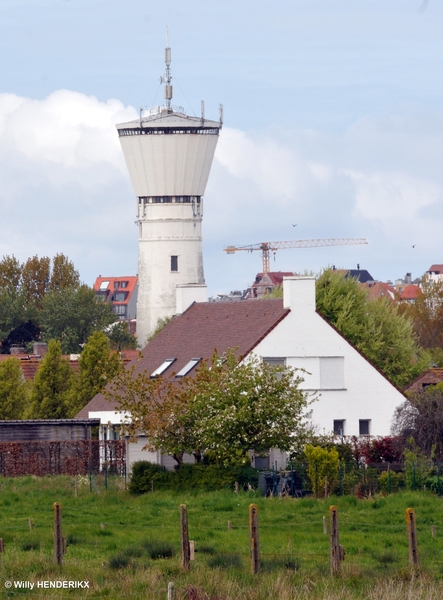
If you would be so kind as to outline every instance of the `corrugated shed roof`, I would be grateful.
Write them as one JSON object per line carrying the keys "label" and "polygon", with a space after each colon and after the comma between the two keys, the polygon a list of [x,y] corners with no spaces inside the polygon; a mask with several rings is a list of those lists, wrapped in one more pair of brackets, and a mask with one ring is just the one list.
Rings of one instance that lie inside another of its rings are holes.
{"label": "corrugated shed roof", "polygon": [[[177,373],[193,358],[210,359],[216,349],[220,355],[230,349],[238,349],[240,356],[247,356],[258,344],[290,311],[283,308],[283,299],[269,299],[227,303],[194,303],[181,315],[176,316],[166,326],[142,351],[142,358],[133,360],[129,364],[136,364],[136,372],[146,370],[151,373],[156,369],[168,358],[176,359],[167,372]],[[77,418],[87,418],[90,411],[115,411],[115,405],[106,400],[102,394],[98,394],[78,413]]]}

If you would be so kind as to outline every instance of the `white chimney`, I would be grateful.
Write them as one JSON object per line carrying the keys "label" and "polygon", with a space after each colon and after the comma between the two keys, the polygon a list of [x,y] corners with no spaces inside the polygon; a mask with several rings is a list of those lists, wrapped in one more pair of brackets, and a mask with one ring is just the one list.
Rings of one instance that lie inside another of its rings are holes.
{"label": "white chimney", "polygon": [[315,313],[316,308],[315,291],[315,284],[316,282],[314,277],[304,277],[290,276],[283,278],[283,302],[284,308],[288,308],[297,315],[306,315]]}

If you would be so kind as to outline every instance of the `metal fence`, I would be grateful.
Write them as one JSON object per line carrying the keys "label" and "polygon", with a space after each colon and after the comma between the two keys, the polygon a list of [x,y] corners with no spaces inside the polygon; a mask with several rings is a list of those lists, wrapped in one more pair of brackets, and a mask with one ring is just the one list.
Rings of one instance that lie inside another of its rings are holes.
{"label": "metal fence", "polygon": [[26,475],[86,475],[93,473],[105,472],[110,474],[125,475],[126,469],[126,446],[124,440],[101,441],[97,440],[82,440],[78,441],[35,441],[13,442],[0,442],[0,474],[6,477],[12,477]]}

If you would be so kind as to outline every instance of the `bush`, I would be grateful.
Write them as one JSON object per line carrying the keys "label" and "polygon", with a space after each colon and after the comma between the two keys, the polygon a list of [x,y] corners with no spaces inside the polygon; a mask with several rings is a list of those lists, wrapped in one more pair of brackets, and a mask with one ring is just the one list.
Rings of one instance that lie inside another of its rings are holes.
{"label": "bush", "polygon": [[325,483],[329,492],[333,483],[337,479],[339,468],[339,455],[335,448],[328,449],[317,446],[307,445],[305,449],[305,454],[308,461],[308,476],[311,482],[312,490],[317,497],[323,494]]}
{"label": "bush", "polygon": [[173,471],[167,471],[164,467],[144,461],[134,463],[129,487],[129,491],[134,494],[143,494],[152,490],[152,482],[154,482],[154,489],[181,490],[188,490],[199,489],[210,491],[228,488],[233,489],[235,481],[239,483],[240,489],[248,489],[249,482],[255,489],[258,484],[258,471],[249,467],[238,466],[222,467],[215,465],[204,465],[200,464],[184,465]]}
{"label": "bush", "polygon": [[405,482],[404,474],[391,471],[385,471],[380,474],[378,479],[379,483],[380,491],[384,493],[391,493],[398,492],[400,488],[404,488]]}

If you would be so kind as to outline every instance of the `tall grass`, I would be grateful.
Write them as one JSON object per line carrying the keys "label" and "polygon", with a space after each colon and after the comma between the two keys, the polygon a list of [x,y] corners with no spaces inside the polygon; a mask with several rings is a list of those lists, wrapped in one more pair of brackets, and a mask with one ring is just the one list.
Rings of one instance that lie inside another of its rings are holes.
{"label": "tall grass", "polygon": [[[113,490],[90,494],[88,482],[78,487],[78,497],[75,496],[73,479],[66,477],[24,478],[0,480],[0,535],[5,541],[5,552],[2,558],[0,587],[3,597],[17,597],[17,591],[3,588],[4,580],[40,581],[45,580],[89,580],[90,588],[88,592],[61,590],[40,590],[40,597],[139,598],[166,599],[168,581],[175,581],[178,599],[237,600],[242,597],[251,600],[286,599],[326,600],[364,598],[372,600],[435,599],[443,597],[443,505],[440,499],[430,494],[407,492],[393,496],[359,500],[352,497],[318,499],[264,498],[250,492],[235,494],[229,491],[201,493],[157,492],[135,497],[114,485]],[[329,577],[329,537],[323,533],[323,517],[327,515],[331,503],[339,507],[340,540],[346,551],[341,577],[334,580]],[[262,570],[255,577],[249,573],[248,506],[252,501],[258,505]],[[179,506],[187,503],[190,538],[195,541],[196,556],[189,573],[181,571],[179,552]],[[56,500],[62,504],[63,532],[68,544],[62,568],[52,562],[53,504]],[[416,508],[420,569],[414,571],[409,567],[405,517],[407,507]],[[437,525],[437,536],[432,538],[431,525]],[[34,528],[30,532],[28,518],[33,520]],[[38,596],[37,589],[27,594]]]}

